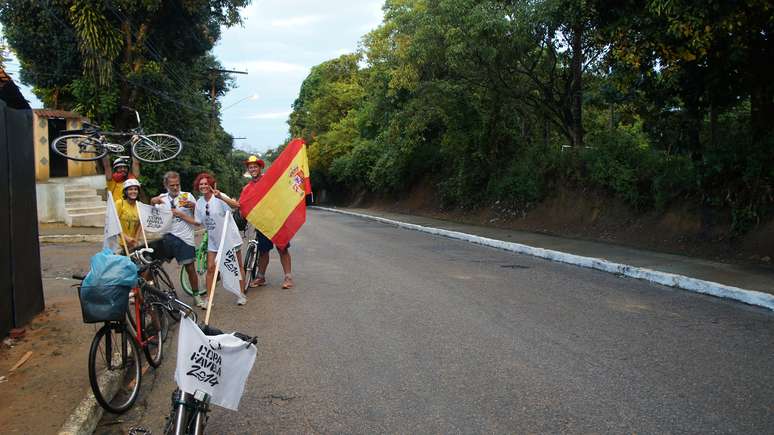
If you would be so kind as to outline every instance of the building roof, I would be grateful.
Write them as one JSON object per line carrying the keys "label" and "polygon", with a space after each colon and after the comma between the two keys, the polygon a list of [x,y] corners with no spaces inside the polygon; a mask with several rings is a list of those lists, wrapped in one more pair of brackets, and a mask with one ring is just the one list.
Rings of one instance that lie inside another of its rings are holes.
{"label": "building roof", "polygon": [[33,109],[33,112],[40,118],[63,118],[67,119],[76,118],[83,118],[79,113],[69,111],[53,109],[43,109]]}
{"label": "building roof", "polygon": [[8,74],[0,67],[0,100],[3,100],[11,109],[20,109],[29,110],[30,108],[28,101],[24,97],[19,89]]}

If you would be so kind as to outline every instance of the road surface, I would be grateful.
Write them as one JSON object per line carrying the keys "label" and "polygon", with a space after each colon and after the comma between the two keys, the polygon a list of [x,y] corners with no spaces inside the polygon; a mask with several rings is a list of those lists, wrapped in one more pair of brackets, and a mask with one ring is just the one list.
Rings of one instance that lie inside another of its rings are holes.
{"label": "road surface", "polygon": [[[237,307],[233,296],[221,291],[216,298],[212,323],[224,330],[236,330],[261,336],[259,354],[237,413],[217,408],[210,415],[209,434],[312,433],[774,433],[774,315],[762,309],[581,268],[554,263],[319,210],[310,210],[307,222],[292,244],[296,289],[280,290],[281,269],[274,251],[269,272],[270,286],[251,290],[247,306]],[[160,434],[173,388],[175,343],[171,343],[162,369],[148,374],[138,407],[120,420],[104,418],[98,433],[125,430],[136,423]]]}

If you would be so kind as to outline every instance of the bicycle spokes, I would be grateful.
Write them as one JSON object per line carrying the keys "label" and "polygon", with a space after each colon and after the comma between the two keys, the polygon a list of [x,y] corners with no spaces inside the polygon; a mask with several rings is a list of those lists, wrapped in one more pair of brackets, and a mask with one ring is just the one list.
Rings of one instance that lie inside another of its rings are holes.
{"label": "bicycle spokes", "polygon": [[146,162],[162,162],[176,157],[182,151],[182,142],[177,138],[173,136],[165,134],[151,134],[146,136],[138,136],[139,139],[135,141],[132,147],[133,154],[139,159]]}

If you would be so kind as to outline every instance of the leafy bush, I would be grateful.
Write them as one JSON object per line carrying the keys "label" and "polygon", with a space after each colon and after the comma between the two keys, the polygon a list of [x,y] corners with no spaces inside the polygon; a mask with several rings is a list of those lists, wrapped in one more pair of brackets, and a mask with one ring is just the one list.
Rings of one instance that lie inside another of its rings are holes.
{"label": "leafy bush", "polygon": [[653,175],[654,163],[653,155],[644,137],[631,129],[621,128],[594,132],[588,135],[587,143],[589,147],[583,154],[589,180],[597,186],[611,191],[636,208],[650,203],[650,181]]}

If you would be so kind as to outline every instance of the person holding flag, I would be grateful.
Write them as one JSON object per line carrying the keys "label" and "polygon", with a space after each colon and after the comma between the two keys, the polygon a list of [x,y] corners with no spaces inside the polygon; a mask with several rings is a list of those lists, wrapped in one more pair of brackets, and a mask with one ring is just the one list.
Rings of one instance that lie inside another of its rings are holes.
{"label": "person holding flag", "polygon": [[123,188],[122,197],[117,199],[114,197],[116,213],[120,222],[123,236],[120,240],[122,247],[125,239],[128,249],[134,249],[139,243],[141,227],[137,205],[141,184],[137,179],[131,178],[123,181]]}
{"label": "person holding flag", "polygon": [[224,287],[238,296],[237,305],[243,305],[247,302],[244,289],[244,271],[242,267],[241,248],[242,240],[231,213],[231,207],[238,208],[239,203],[218,190],[215,178],[210,173],[201,173],[195,179],[194,186],[201,194],[195,205],[194,219],[182,214],[177,216],[184,220],[199,225],[204,225],[208,233],[208,248],[206,284],[209,293],[212,289],[217,261],[222,262],[223,283]]}
{"label": "person holding flag", "polygon": [[[248,284],[248,287],[256,287],[266,285],[266,281],[265,274],[268,267],[270,257],[269,254],[274,246],[271,240],[267,237],[256,227],[256,232],[255,239],[258,243],[258,265],[256,279]],[[262,171],[265,166],[264,161],[256,156],[252,155],[243,161],[252,179],[243,188],[240,198],[247,191],[255,189],[262,176]],[[290,243],[284,246],[277,246],[281,264],[284,272],[284,280],[282,286],[283,289],[291,289],[294,285],[291,273],[291,257],[289,251]]]}
{"label": "person holding flag", "polygon": [[[290,269],[291,263],[288,251],[291,239],[304,223],[306,215],[306,196],[311,193],[308,162],[305,142],[301,139],[293,139],[287,145],[280,155],[274,160],[265,174],[261,175],[262,166],[257,158],[245,162],[253,180],[244,187],[239,200],[241,214],[257,229],[260,244],[262,235],[266,240],[260,249],[261,255],[259,262],[259,273],[264,274],[268,263],[268,254],[273,244],[277,247],[285,273],[283,288],[292,288],[294,284]],[[258,285],[266,281],[260,275],[253,284]]]}
{"label": "person holding flag", "polygon": [[[179,173],[172,171],[164,173],[163,182],[167,192],[152,198],[150,202],[158,208],[171,212],[174,216],[169,230],[164,232],[161,240],[154,243],[165,254],[176,259],[177,263],[185,269],[192,287],[198,292],[198,277],[194,263],[195,249],[194,223],[190,222],[193,218],[196,198],[190,193],[181,191],[181,179]],[[198,306],[203,306],[203,302],[197,294],[194,298]],[[154,258],[163,259],[158,256],[154,251]]]}

